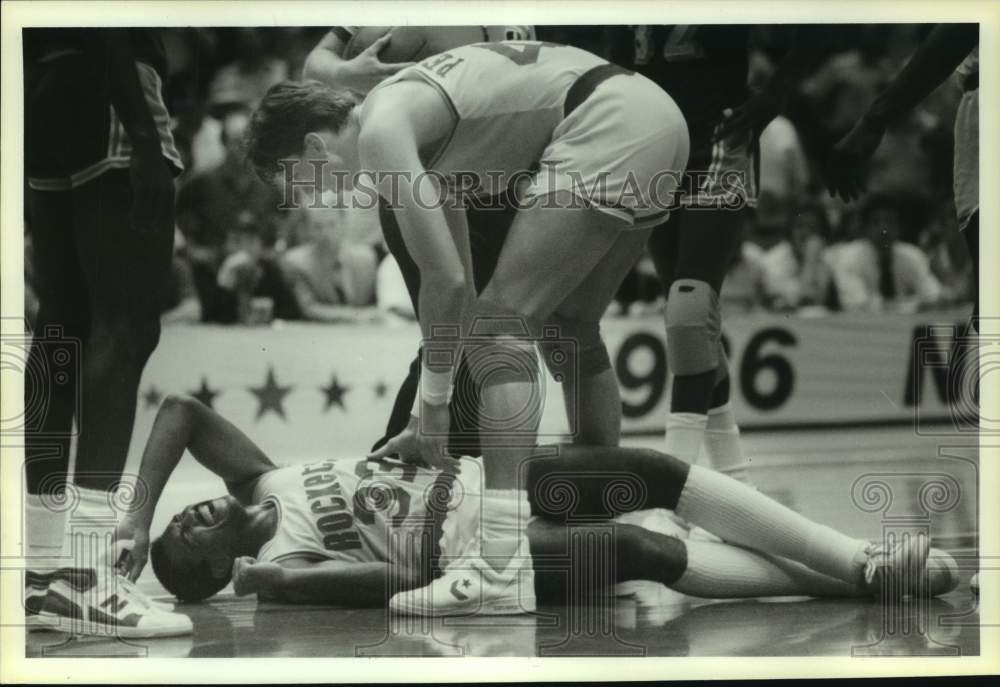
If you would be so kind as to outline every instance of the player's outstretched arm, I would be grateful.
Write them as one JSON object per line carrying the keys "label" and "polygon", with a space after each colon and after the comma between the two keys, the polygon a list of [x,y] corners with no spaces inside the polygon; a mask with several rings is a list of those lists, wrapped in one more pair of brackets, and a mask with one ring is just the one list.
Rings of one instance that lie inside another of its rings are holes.
{"label": "player's outstretched arm", "polygon": [[236,595],[257,594],[260,599],[289,603],[308,603],[360,607],[385,606],[390,588],[393,593],[416,587],[419,583],[412,571],[394,567],[384,562],[352,563],[340,561],[313,561],[297,558],[288,559],[280,563],[258,562],[250,556],[235,559],[232,577]]}
{"label": "player's outstretched arm", "polygon": [[904,67],[885,90],[879,94],[853,129],[836,144],[827,163],[827,186],[831,196],[840,196],[845,202],[856,198],[865,190],[866,182],[865,177],[867,162],[878,147],[888,127],[910,111],[948,78],[978,43],[978,24],[940,24],[935,27]]}
{"label": "player's outstretched arm", "polygon": [[366,49],[352,59],[345,59],[345,53],[349,36],[344,30],[333,29],[326,34],[309,54],[303,68],[303,79],[320,81],[336,88],[345,88],[364,95],[385,78],[414,63],[411,62],[397,63],[382,63],[377,54],[392,40],[389,32],[375,41]]}
{"label": "player's outstretched arm", "polygon": [[136,579],[145,563],[148,549],[148,532],[156,507],[168,479],[186,451],[190,451],[197,461],[224,480],[230,492],[243,502],[248,502],[256,479],[276,467],[248,437],[223,417],[194,398],[180,395],[169,395],[161,404],[140,463],[137,493],[142,494],[118,529],[117,538],[135,540],[128,572],[131,578]]}

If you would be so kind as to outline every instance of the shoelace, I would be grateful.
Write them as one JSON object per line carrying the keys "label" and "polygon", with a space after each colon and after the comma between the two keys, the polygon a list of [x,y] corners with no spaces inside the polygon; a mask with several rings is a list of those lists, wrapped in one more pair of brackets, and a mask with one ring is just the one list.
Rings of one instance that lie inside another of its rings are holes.
{"label": "shoelace", "polygon": [[883,546],[879,545],[869,545],[866,549],[867,558],[864,569],[864,578],[866,583],[870,584],[873,580],[879,566],[876,562],[876,559],[884,555],[885,551]]}
{"label": "shoelace", "polygon": [[127,596],[130,602],[148,611],[159,611],[146,596],[143,592],[141,592],[135,584],[125,576],[118,574],[116,577],[116,583],[124,592],[123,596]]}

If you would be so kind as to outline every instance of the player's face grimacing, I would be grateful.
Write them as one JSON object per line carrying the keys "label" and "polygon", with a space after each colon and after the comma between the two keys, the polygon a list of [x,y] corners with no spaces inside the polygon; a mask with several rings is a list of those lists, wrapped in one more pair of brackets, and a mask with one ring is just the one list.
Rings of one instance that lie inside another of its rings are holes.
{"label": "player's face grimacing", "polygon": [[246,509],[231,494],[188,506],[174,516],[163,534],[164,541],[172,555],[176,552],[178,558],[196,558],[200,560],[208,559],[213,554],[229,550],[231,546],[239,537],[239,532],[248,519]]}

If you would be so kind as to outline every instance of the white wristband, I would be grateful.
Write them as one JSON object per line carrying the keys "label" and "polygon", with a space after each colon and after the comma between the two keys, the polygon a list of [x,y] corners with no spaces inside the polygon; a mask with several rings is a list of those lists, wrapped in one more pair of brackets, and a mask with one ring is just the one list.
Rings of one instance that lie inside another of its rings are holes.
{"label": "white wristband", "polygon": [[420,379],[420,399],[430,405],[437,406],[447,404],[450,400],[452,392],[452,371],[438,372],[431,370],[422,364]]}

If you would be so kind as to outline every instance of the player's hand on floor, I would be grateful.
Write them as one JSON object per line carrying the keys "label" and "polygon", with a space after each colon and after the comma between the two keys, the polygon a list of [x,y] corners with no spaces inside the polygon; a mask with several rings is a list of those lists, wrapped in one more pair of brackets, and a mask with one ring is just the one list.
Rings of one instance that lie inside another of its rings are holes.
{"label": "player's hand on floor", "polygon": [[356,79],[362,82],[366,88],[365,90],[369,90],[386,78],[407,67],[412,66],[416,62],[385,63],[380,60],[379,54],[391,41],[391,31],[376,40],[369,46],[350,61]]}
{"label": "player's hand on floor", "polygon": [[169,165],[157,147],[156,149],[136,149],[131,156],[130,171],[130,179],[133,195],[131,214],[132,226],[140,233],[174,232],[173,213],[175,187]]}
{"label": "player's hand on floor", "polygon": [[149,530],[147,525],[135,517],[129,515],[124,518],[115,531],[115,541],[122,543],[122,554],[117,562],[118,571],[132,582],[136,581],[147,563],[150,543]]}
{"label": "player's hand on floor", "polygon": [[257,593],[267,594],[273,592],[280,583],[285,573],[285,569],[277,563],[259,562],[254,558],[247,555],[234,559],[232,574],[232,581],[235,593],[239,596]]}
{"label": "player's hand on floor", "polygon": [[845,203],[858,198],[866,189],[867,181],[868,163],[884,136],[885,129],[866,118],[862,118],[849,133],[844,136],[833,148],[826,163],[824,173],[826,184],[831,197],[840,197]]}

